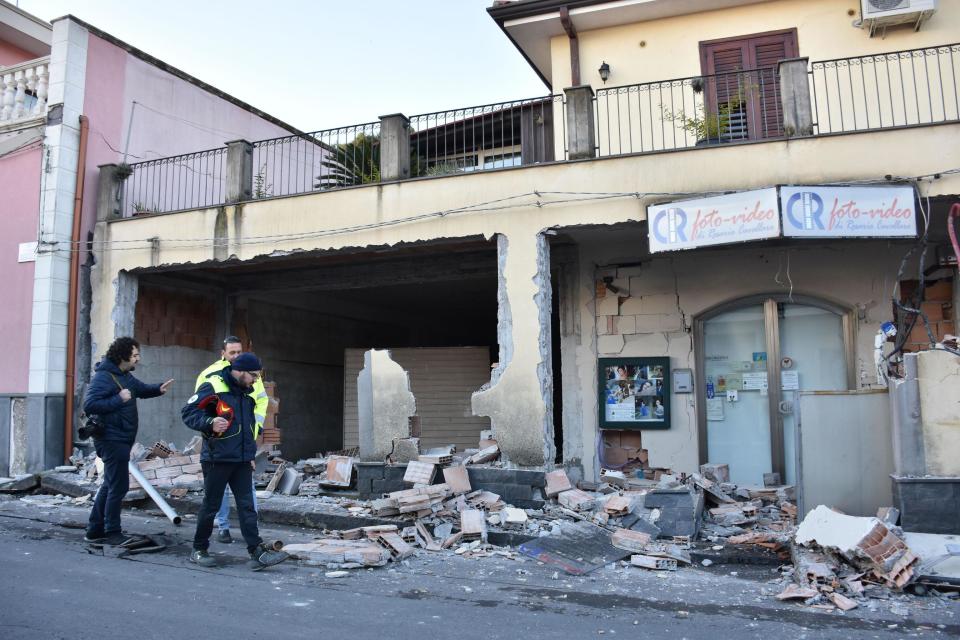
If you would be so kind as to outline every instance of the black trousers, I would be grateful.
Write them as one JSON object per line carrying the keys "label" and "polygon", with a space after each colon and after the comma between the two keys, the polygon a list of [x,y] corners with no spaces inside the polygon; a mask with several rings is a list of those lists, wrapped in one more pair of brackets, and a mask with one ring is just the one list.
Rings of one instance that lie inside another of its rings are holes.
{"label": "black trousers", "polygon": [[129,488],[129,476],[128,463],[130,458],[131,444],[120,442],[105,441],[94,439],[96,453],[104,463],[104,473],[103,482],[94,499],[87,527],[87,534],[94,537],[121,532],[121,503]]}
{"label": "black trousers", "polygon": [[249,552],[253,552],[262,542],[258,530],[257,515],[253,501],[252,470],[250,462],[202,462],[205,495],[199,515],[193,545],[194,549],[207,550],[209,546],[209,539],[213,530],[214,518],[222,503],[225,487],[229,485],[235,497],[241,532]]}

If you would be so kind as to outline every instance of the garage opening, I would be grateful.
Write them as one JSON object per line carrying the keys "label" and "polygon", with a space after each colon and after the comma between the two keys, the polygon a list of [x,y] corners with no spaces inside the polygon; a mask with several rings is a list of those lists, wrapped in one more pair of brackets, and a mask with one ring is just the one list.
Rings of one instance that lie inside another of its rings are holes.
{"label": "garage opening", "polygon": [[279,403],[277,423],[284,457],[294,460],[358,445],[356,380],[367,348],[390,349],[395,360],[410,373],[423,447],[455,443],[458,448],[476,447],[481,430],[490,428],[488,418],[472,416],[470,395],[490,378],[490,365],[497,360],[497,258],[495,242],[477,239],[455,244],[423,244],[379,250],[290,256],[236,264],[223,263],[184,269],[153,270],[140,273],[135,335],[141,343],[144,362],[137,373],[147,380],[174,377],[178,382],[163,407],[153,404],[141,419],[141,439],[187,440],[189,435],[179,420],[179,409],[192,392],[197,372],[218,358],[222,336],[233,333],[264,360],[265,380],[274,382]]}

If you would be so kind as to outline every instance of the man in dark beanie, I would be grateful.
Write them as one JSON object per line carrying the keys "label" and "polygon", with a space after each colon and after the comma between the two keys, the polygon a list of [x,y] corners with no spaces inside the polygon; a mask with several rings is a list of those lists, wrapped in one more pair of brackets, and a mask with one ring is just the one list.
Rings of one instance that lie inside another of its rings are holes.
{"label": "man in dark beanie", "polygon": [[87,416],[97,416],[103,429],[93,436],[96,452],[104,464],[103,482],[95,497],[84,540],[120,546],[126,539],[121,529],[121,502],[129,488],[128,466],[131,448],[135,441],[138,429],[137,400],[160,396],[168,390],[174,380],[168,380],[161,384],[145,384],[131,374],[140,360],[139,343],[131,337],[119,337],[109,346],[104,360],[96,366],[96,371],[86,391],[83,408]]}
{"label": "man in dark beanie", "polygon": [[214,567],[218,563],[208,552],[214,518],[221,504],[225,488],[228,484],[235,497],[241,530],[250,558],[249,566],[256,571],[279,563],[289,556],[285,553],[267,548],[260,537],[253,499],[252,476],[259,426],[255,416],[255,402],[250,393],[262,367],[259,359],[252,353],[242,353],[218,373],[211,374],[182,409],[182,419],[188,427],[201,433],[204,440],[201,455],[205,495],[198,519],[190,560],[204,567]]}

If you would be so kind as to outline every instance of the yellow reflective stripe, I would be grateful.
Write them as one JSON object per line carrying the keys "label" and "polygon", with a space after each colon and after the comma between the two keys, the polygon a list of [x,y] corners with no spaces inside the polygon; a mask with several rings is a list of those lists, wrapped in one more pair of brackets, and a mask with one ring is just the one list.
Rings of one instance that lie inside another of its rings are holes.
{"label": "yellow reflective stripe", "polygon": [[263,392],[261,392],[254,397],[258,398],[264,398],[268,397],[268,396],[265,391]]}

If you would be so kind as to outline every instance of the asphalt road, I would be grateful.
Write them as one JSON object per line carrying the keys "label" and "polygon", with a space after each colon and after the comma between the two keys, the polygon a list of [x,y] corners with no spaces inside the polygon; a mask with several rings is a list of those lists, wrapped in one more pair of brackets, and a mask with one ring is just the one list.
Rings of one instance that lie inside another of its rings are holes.
{"label": "asphalt road", "polygon": [[[476,560],[426,552],[395,566],[353,571],[347,578],[326,578],[326,569],[288,563],[257,573],[246,569],[243,545],[212,545],[225,565],[208,571],[187,562],[192,522],[177,529],[164,520],[143,512],[124,513],[124,526],[132,532],[165,532],[181,537],[181,543],[162,553],[124,559],[82,543],[84,508],[64,506],[44,508],[3,497],[0,501],[0,585],[0,638],[6,640],[47,638],[204,638],[209,640],[249,638],[392,638],[509,639],[622,637],[711,639],[736,638],[947,638],[960,636],[960,604],[935,597],[895,600],[911,612],[905,617],[892,615],[889,602],[881,602],[875,612],[863,608],[845,614],[778,602],[771,597],[782,587],[769,583],[771,573],[768,567],[731,567],[690,568],[662,574],[625,567],[606,567],[586,577],[570,577],[529,559],[487,558]],[[307,541],[316,533],[300,529],[269,529],[263,537]]]}

